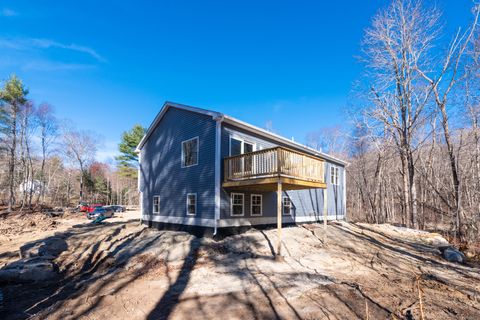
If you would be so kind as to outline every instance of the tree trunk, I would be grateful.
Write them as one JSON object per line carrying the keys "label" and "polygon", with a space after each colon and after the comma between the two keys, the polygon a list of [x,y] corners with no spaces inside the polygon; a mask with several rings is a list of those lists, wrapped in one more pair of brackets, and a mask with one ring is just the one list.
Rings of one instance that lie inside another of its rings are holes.
{"label": "tree trunk", "polygon": [[406,158],[404,154],[402,153],[401,157],[402,167],[403,189],[403,214],[404,218],[401,220],[405,221],[407,227],[409,227],[411,222],[410,215],[410,204],[409,187],[408,166]]}
{"label": "tree trunk", "polygon": [[458,173],[458,169],[452,141],[448,123],[448,118],[445,103],[438,105],[440,109],[442,117],[442,123],[445,141],[447,147],[447,151],[449,159],[449,163],[451,171],[452,176],[452,180],[454,188],[454,195],[455,207],[453,217],[454,231],[455,237],[461,237],[462,234],[461,229],[461,206],[460,183],[460,178]]}
{"label": "tree trunk", "polygon": [[17,106],[14,104],[12,108],[11,136],[12,142],[10,149],[9,162],[9,195],[8,208],[8,212],[12,211],[15,200],[15,188],[14,184],[15,178],[14,176],[15,172],[15,162],[16,144],[17,114]]}

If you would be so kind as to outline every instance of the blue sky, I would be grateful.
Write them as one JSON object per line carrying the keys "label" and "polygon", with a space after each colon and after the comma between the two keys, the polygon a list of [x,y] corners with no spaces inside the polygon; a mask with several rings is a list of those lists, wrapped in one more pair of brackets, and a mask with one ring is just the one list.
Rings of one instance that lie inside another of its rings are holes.
{"label": "blue sky", "polygon": [[[166,100],[217,110],[262,127],[269,121],[277,133],[304,143],[307,132],[316,131],[323,127],[344,126],[348,120],[344,115],[353,81],[360,79],[362,67],[357,59],[364,30],[377,10],[386,5],[387,1],[174,1],[43,1],[1,0],[0,5],[0,80],[15,72],[30,88],[30,96],[36,103],[47,102],[54,106],[58,117],[71,120],[77,127],[98,132],[102,148],[98,155],[99,160],[107,160],[115,153],[121,133],[137,123],[148,126]],[[471,0],[438,0],[437,4],[444,12],[447,32],[468,22]]]}

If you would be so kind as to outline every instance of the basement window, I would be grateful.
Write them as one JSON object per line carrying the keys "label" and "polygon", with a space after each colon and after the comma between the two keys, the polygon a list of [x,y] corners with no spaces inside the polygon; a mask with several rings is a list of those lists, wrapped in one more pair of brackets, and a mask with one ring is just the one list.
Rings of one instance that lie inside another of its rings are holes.
{"label": "basement window", "polygon": [[190,193],[188,194],[187,195],[187,203],[186,205],[187,215],[196,215],[197,207],[197,194],[195,193]]}
{"label": "basement window", "polygon": [[182,166],[183,168],[198,165],[199,149],[199,139],[200,138],[196,137],[182,142],[182,152],[181,156]]}
{"label": "basement window", "polygon": [[243,216],[244,214],[244,194],[238,193],[232,193],[231,196],[231,215],[234,216]]}
{"label": "basement window", "polygon": [[291,201],[289,197],[284,197],[283,200],[283,214],[286,215],[291,215],[291,211],[292,205]]}
{"label": "basement window", "polygon": [[160,196],[154,196],[153,199],[153,213],[155,214],[159,214],[160,212]]}
{"label": "basement window", "polygon": [[263,212],[262,211],[262,205],[263,199],[262,195],[256,194],[252,194],[251,197],[251,215],[254,216],[262,216]]}

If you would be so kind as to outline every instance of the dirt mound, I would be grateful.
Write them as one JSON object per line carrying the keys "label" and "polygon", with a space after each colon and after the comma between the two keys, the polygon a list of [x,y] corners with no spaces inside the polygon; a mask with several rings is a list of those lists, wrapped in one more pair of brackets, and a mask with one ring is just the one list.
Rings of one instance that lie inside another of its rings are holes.
{"label": "dirt mound", "polygon": [[198,238],[183,232],[151,230],[134,221],[121,220],[117,218],[100,225],[81,224],[62,232],[23,245],[21,251],[24,256],[46,255],[56,257],[52,260],[58,267],[59,280],[36,283],[29,283],[1,287],[4,297],[4,313],[8,318],[57,319],[185,319],[193,316],[208,319],[251,319],[366,319],[405,318],[408,313],[419,319],[421,306],[428,319],[450,319],[454,317],[466,319],[480,319],[480,269],[474,266],[454,264],[442,259],[435,246],[421,239],[437,237],[412,231],[413,237],[409,237],[410,230],[332,222],[324,233],[323,225],[284,228],[282,244],[285,256],[285,262],[274,261],[273,253],[277,240],[277,230],[253,230],[218,241]]}
{"label": "dirt mound", "polygon": [[45,213],[40,212],[26,213],[14,212],[0,218],[0,236],[7,236],[41,230],[41,231],[52,230],[56,229],[61,222],[61,218],[55,218],[47,216]]}

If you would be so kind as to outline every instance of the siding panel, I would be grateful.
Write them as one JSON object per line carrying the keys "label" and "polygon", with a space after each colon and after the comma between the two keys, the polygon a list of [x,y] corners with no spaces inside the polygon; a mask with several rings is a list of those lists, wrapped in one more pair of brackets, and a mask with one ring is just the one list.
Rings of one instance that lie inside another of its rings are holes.
{"label": "siding panel", "polygon": [[[174,108],[170,108],[143,147],[141,152],[140,189],[142,193],[143,220],[153,220],[153,196],[158,194],[161,198],[159,216],[186,217],[186,199],[187,193],[197,193],[197,219],[214,219],[214,196],[215,132],[215,121],[209,116]],[[185,168],[181,168],[181,142],[199,136],[199,160],[198,165]]]}
{"label": "siding panel", "polygon": [[[294,190],[284,192],[284,196],[290,197],[293,206],[292,211],[292,218],[284,216],[284,221],[297,221],[314,220],[323,221],[324,199],[324,194],[323,189],[307,189],[305,190]],[[330,182],[330,167],[332,163],[326,162],[325,177],[327,184],[327,211],[328,219],[343,219],[345,210],[343,203],[343,181],[344,167],[339,164],[335,164],[339,169],[339,186],[333,186]],[[255,143],[256,150],[265,149],[277,146],[285,146],[274,141],[251,133],[236,127],[229,125],[222,126],[222,150],[221,148],[222,159],[229,156],[230,136],[235,136],[247,141]],[[267,193],[262,193],[264,205],[263,218],[275,218],[277,213],[276,208],[276,192],[269,192]],[[221,219],[236,219],[230,215],[230,190],[226,190],[222,188],[221,197]],[[255,192],[245,192],[245,199],[246,203],[245,214],[243,218],[249,220],[252,224],[259,223],[255,221],[264,221],[269,219],[259,219],[250,215],[250,194]],[[222,169],[222,182],[223,180],[223,167]]]}

